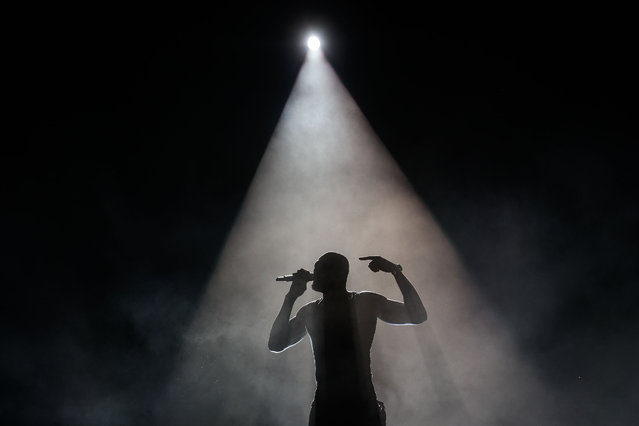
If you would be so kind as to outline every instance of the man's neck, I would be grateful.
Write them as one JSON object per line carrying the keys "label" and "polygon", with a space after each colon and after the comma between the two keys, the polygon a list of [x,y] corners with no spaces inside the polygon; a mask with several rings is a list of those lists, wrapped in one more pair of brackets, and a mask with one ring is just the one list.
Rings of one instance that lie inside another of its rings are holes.
{"label": "man's neck", "polygon": [[335,290],[328,292],[324,292],[323,295],[322,300],[328,302],[344,300],[344,299],[348,298],[349,294],[349,293],[346,289],[342,289],[340,290]]}

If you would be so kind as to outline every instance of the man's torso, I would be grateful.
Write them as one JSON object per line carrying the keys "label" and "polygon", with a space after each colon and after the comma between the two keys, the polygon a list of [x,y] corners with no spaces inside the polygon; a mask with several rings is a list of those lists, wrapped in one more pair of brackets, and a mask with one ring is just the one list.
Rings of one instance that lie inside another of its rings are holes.
{"label": "man's torso", "polygon": [[337,300],[318,300],[311,304],[305,315],[305,323],[307,331],[310,336],[316,365],[316,380],[319,393],[328,392],[332,395],[340,395],[345,397],[374,396],[370,367],[370,351],[376,327],[377,316],[373,306],[369,301],[365,293],[348,293],[345,298]]}
{"label": "man's torso", "polygon": [[316,378],[317,386],[310,425],[330,425],[334,426],[345,425],[354,426],[363,425],[370,426],[384,424],[380,419],[379,407],[373,385],[370,367],[370,351],[376,327],[377,317],[371,298],[365,293],[350,293],[342,300],[318,300],[309,305],[304,317],[307,331],[310,336],[316,365]]}

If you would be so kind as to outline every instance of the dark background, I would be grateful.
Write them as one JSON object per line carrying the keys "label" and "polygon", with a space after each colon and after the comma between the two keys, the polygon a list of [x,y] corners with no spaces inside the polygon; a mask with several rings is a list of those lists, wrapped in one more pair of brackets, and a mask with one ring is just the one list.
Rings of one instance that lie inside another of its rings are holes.
{"label": "dark background", "polygon": [[[520,351],[548,384],[567,393],[568,409],[583,413],[594,424],[610,424],[607,419],[637,410],[632,403],[638,399],[638,243],[637,159],[632,152],[637,139],[635,99],[637,95],[636,32],[626,10],[540,8],[464,10],[411,10],[389,5],[381,9],[340,6],[246,6],[206,11],[132,7],[72,6],[11,11],[5,43],[5,105],[9,107],[1,159],[2,335],[0,416],[5,424],[64,424],[64,410],[113,393],[132,402],[126,413],[131,424],[153,423],[153,402],[175,365],[181,333],[188,325],[305,56],[304,37],[309,27],[322,29],[326,56],[378,134],[454,244],[483,294],[515,333]],[[90,420],[96,424],[111,424],[108,415],[98,412]]]}

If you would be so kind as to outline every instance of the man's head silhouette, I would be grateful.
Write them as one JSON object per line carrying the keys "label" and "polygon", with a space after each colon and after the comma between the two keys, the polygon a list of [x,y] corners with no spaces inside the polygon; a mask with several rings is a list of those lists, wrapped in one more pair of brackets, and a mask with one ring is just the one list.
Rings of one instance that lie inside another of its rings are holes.
{"label": "man's head silhouette", "polygon": [[344,291],[349,270],[349,263],[346,257],[340,254],[333,252],[328,252],[321,256],[315,264],[314,269],[314,280],[312,286],[313,290],[324,293],[335,291]]}

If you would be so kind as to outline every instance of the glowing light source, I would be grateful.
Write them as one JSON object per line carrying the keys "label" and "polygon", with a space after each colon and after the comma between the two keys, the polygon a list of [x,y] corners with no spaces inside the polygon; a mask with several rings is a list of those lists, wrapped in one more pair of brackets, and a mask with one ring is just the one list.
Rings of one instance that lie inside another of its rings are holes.
{"label": "glowing light source", "polygon": [[312,36],[308,38],[307,45],[309,49],[314,51],[318,50],[320,46],[320,42],[319,38],[315,36]]}

